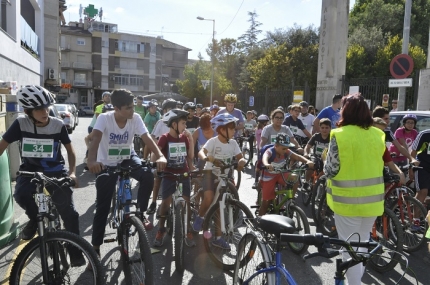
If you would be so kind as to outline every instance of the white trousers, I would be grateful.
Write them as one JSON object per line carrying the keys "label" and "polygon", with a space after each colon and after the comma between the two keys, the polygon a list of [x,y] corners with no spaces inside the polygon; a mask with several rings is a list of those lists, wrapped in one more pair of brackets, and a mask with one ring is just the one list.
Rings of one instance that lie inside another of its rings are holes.
{"label": "white trousers", "polygon": [[[370,233],[376,217],[348,217],[335,214],[335,223],[339,238],[345,240],[349,238],[349,241],[369,241]],[[346,273],[346,277],[349,285],[360,285],[362,276],[364,272],[364,267],[362,263],[348,269]],[[345,261],[350,258],[351,258],[347,252],[344,252],[342,256],[343,261]],[[367,248],[355,248],[353,249],[362,252],[367,252]]]}

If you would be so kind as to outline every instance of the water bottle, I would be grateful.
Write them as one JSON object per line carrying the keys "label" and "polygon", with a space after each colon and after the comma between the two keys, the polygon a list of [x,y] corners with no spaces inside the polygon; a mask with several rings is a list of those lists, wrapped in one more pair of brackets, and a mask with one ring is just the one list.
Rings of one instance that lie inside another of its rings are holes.
{"label": "water bottle", "polygon": [[178,196],[182,196],[183,192],[183,184],[181,183],[179,183],[178,188]]}

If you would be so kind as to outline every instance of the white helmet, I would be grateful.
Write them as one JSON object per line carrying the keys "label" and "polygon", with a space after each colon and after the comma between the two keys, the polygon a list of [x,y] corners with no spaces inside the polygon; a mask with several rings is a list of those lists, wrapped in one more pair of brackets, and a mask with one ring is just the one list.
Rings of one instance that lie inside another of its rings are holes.
{"label": "white helmet", "polygon": [[20,89],[17,93],[17,99],[18,103],[22,108],[26,109],[30,109],[47,107],[55,103],[53,95],[46,89],[40,86],[34,85],[27,85]]}

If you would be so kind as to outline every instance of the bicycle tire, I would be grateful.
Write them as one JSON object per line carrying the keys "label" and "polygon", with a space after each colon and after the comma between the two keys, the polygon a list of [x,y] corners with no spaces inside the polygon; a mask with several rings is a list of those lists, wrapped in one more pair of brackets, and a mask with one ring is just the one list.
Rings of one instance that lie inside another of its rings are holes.
{"label": "bicycle tire", "polygon": [[318,221],[317,210],[321,197],[325,195],[326,191],[326,181],[325,177],[323,178],[319,178],[312,190],[313,192],[311,202],[311,211],[312,217],[314,221],[315,226],[319,225],[318,224]]}
{"label": "bicycle tire", "polygon": [[[310,234],[310,226],[305,213],[299,206],[293,203],[291,203],[290,205],[289,203],[288,211],[283,211],[284,215],[294,220],[296,231],[293,233],[302,235],[306,234]],[[308,248],[310,246],[303,243],[288,243],[288,245],[292,252],[298,255],[304,253]]]}
{"label": "bicycle tire", "polygon": [[308,206],[310,204],[312,197],[313,192],[312,189],[313,186],[312,183],[307,182],[309,183],[309,189],[301,189],[301,194],[302,202],[304,206]]}
{"label": "bicycle tire", "polygon": [[141,150],[142,149],[141,146],[141,138],[137,136],[134,136],[133,142],[133,146],[134,150],[139,157],[139,158],[143,158],[143,154]]}
{"label": "bicycle tire", "polygon": [[[400,222],[394,213],[389,209],[385,206],[383,215],[376,218],[374,225],[377,233],[376,241],[372,236],[372,240],[379,242],[385,247],[389,249],[389,251],[382,250],[381,254],[375,255],[369,259],[368,263],[371,268],[380,273],[384,273],[389,271],[393,269],[401,259],[401,254],[403,251],[403,231],[402,226]],[[384,215],[387,220],[387,225],[388,227],[387,232],[389,236],[384,236],[384,223],[383,221]],[[389,262],[385,261],[389,258]]]}
{"label": "bicycle tire", "polygon": [[[403,230],[403,250],[407,252],[413,252],[418,250],[423,247],[426,242],[425,234],[428,226],[425,219],[427,212],[421,202],[414,197],[404,195],[401,204],[402,208],[400,210],[397,199],[389,205],[389,209],[392,210],[399,220],[402,226]],[[410,228],[414,223],[413,218],[415,210],[414,206],[416,206],[419,212],[420,226],[421,229],[418,231],[414,231]],[[400,214],[401,210],[403,213],[403,220]]]}
{"label": "bicycle tire", "polygon": [[[222,233],[218,223],[219,219],[219,202],[212,205],[206,215],[203,224],[204,242],[205,248],[211,259],[217,266],[226,270],[233,270],[236,258],[237,248],[239,242],[242,235],[246,233],[246,226],[242,219],[245,217],[250,219],[254,217],[248,207],[238,200],[232,199],[227,199],[225,204],[224,217],[226,220],[226,227],[228,224],[228,217],[229,219],[228,211],[229,207],[233,207],[233,216],[234,226],[233,233],[227,235]],[[221,236],[230,246],[230,251],[224,250],[216,247],[212,245],[212,235],[215,239],[216,234],[221,234]]]}
{"label": "bicycle tire", "polygon": [[[111,205],[108,216],[107,223],[107,224],[112,223],[113,223],[113,219],[115,215],[115,209],[117,202],[117,192],[115,191],[112,196],[111,201]],[[113,229],[113,224],[111,224],[111,225]]]}
{"label": "bicycle tire", "polygon": [[269,280],[273,280],[274,273],[261,273],[257,275],[251,280],[247,280],[261,268],[269,267],[272,263],[272,255],[265,245],[258,239],[254,232],[251,232],[244,235],[241,239],[238,246],[238,251],[236,257],[236,261],[234,265],[233,284],[236,285],[242,285],[245,281],[249,281],[248,285],[254,285],[269,284]]}
{"label": "bicycle tire", "polygon": [[[92,271],[86,270],[86,266],[74,267],[69,267],[70,263],[64,264],[60,262],[60,270],[64,275],[53,273],[47,275],[52,278],[54,274],[62,279],[49,280],[48,284],[70,284],[70,280],[74,284],[104,284],[104,277],[103,268],[97,255],[93,247],[84,239],[76,234],[64,231],[58,231],[56,232],[46,232],[44,237],[46,247],[48,250],[48,265],[50,272],[53,268],[52,261],[53,251],[49,249],[54,247],[63,251],[58,253],[62,256],[66,256],[65,248],[71,245],[75,247],[83,253],[85,259],[92,267]],[[42,271],[39,246],[41,237],[38,236],[29,242],[18,255],[13,265],[9,279],[9,285],[30,284],[43,284]],[[78,278],[80,280],[74,280]]]}
{"label": "bicycle tire", "polygon": [[241,183],[241,171],[239,171],[236,169],[234,169],[234,177],[232,185],[234,185],[237,189],[238,191]]}
{"label": "bicycle tire", "polygon": [[318,223],[317,228],[325,235],[332,237],[336,236],[337,232],[334,217],[334,213],[330,208],[327,203],[327,195],[325,195],[320,199],[317,213],[318,217],[318,219],[317,217]]}
{"label": "bicycle tire", "polygon": [[[121,227],[121,234],[119,235],[122,239],[120,244],[123,270],[126,284],[140,284],[153,285],[154,283],[153,277],[154,273],[152,256],[148,237],[145,229],[141,221],[136,216],[132,216],[122,222]],[[132,237],[137,237],[136,242],[131,242]]]}
{"label": "bicycle tire", "polygon": [[175,264],[176,270],[181,274],[184,270],[184,240],[185,236],[184,235],[183,218],[184,214],[183,215],[184,210],[183,206],[180,202],[175,208],[174,221],[174,243],[175,241],[174,248]]}
{"label": "bicycle tire", "polygon": [[169,206],[168,213],[166,215],[166,228],[167,234],[171,237],[173,237],[174,229],[174,222],[172,206],[170,208]]}

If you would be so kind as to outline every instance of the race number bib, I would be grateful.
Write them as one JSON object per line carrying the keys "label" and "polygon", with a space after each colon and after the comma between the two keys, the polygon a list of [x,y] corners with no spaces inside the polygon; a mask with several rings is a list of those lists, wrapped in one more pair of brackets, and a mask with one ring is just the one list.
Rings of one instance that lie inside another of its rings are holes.
{"label": "race number bib", "polygon": [[317,142],[315,146],[315,154],[318,155],[322,155],[323,151],[328,147],[326,144],[319,143]]}
{"label": "race number bib", "polygon": [[244,126],[246,130],[253,130],[253,125],[251,124],[245,124]]}
{"label": "race number bib", "polygon": [[25,157],[48,158],[52,158],[53,156],[53,149],[54,143],[53,139],[45,139],[27,138],[23,138],[22,143],[22,156]]}
{"label": "race number bib", "polygon": [[293,134],[297,134],[299,129],[298,128],[297,126],[290,126],[290,130],[291,130]]}
{"label": "race number bib", "polygon": [[273,144],[277,143],[276,142],[276,139],[277,135],[271,135],[270,139],[270,143]]}
{"label": "race number bib", "polygon": [[179,142],[181,143],[169,143],[168,150],[168,166],[174,168],[181,168],[184,166],[186,157],[187,157],[187,153],[186,146],[184,142]]}
{"label": "race number bib", "polygon": [[127,144],[109,144],[108,147],[108,160],[119,160],[130,159],[131,153],[131,146]]}

